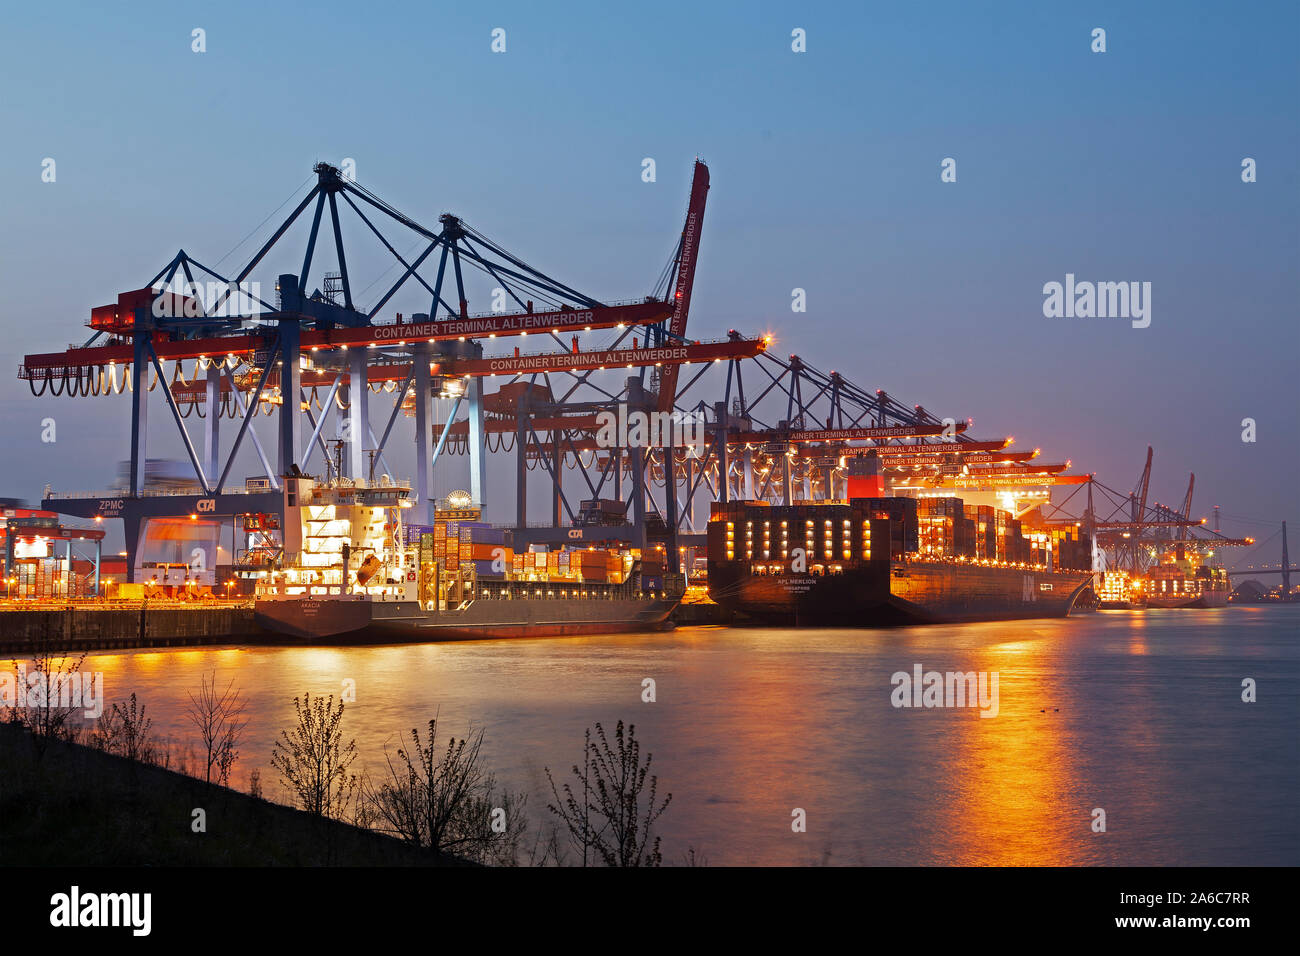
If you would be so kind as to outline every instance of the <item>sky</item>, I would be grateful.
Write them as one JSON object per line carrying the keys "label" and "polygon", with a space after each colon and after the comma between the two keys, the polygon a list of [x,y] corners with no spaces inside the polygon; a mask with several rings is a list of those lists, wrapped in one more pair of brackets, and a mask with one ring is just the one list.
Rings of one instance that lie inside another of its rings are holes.
{"label": "sky", "polygon": [[[1300,9],[1295,3],[595,3],[319,3],[310,6],[239,3],[31,4],[11,8],[0,36],[0,323],[0,494],[36,500],[47,481],[60,490],[107,488],[128,448],[127,399],[34,398],[14,374],[25,355],[85,341],[90,308],[143,285],[180,249],[226,271],[239,267],[308,185],[313,162],[355,160],[357,181],[427,225],[448,210],[558,279],[606,301],[647,295],[679,235],[694,157],[707,161],[712,175],[689,333],[712,339],[731,329],[775,334],[775,349],[953,418],[974,417],[978,436],[1010,436],[1126,492],[1136,483],[1148,443],[1156,448],[1151,498],[1177,506],[1195,471],[1194,517],[1222,510],[1260,523],[1224,521],[1225,531],[1263,538],[1284,518],[1300,528],[1297,301],[1300,290],[1300,69],[1295,45]],[[1151,282],[1151,320],[1045,317],[1043,286],[1070,274],[1081,280]],[[378,297],[387,263],[361,253],[350,265],[362,301]],[[161,404],[152,418],[153,456],[183,457]],[[258,275],[266,282],[300,264],[303,239]],[[458,462],[434,474],[437,490],[463,485]],[[498,487],[488,517],[506,521],[511,495]],[[807,312],[792,312],[792,290],[805,289]],[[956,182],[941,181],[941,162],[956,160]],[[427,311],[427,304],[394,302],[387,311]],[[1256,182],[1242,182],[1243,159],[1255,160]],[[1256,442],[1242,441],[1244,418],[1256,421]],[[655,159],[656,181],[642,181],[643,159]],[[43,160],[55,160],[56,181],[42,182]],[[56,441],[41,441],[47,417],[57,422]],[[805,30],[806,51],[793,51],[793,30]],[[1105,29],[1105,52],[1093,52],[1095,28]],[[491,50],[496,28],[505,31],[505,52]],[[204,30],[205,52],[193,52],[193,30]]]}

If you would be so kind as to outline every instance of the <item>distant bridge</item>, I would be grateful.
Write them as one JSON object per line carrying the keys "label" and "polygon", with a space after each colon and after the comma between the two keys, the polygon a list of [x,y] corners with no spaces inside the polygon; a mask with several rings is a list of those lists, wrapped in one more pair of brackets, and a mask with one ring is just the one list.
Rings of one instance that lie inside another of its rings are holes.
{"label": "distant bridge", "polygon": [[1267,575],[1300,572],[1300,565],[1292,565],[1288,568],[1277,567],[1269,568],[1261,568],[1242,570],[1230,570],[1225,573],[1229,576],[1248,577],[1252,577],[1258,575]]}

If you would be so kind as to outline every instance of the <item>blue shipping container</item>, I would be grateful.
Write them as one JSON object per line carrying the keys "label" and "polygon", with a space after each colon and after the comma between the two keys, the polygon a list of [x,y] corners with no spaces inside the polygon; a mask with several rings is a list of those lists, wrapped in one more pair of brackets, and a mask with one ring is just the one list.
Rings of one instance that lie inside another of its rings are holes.
{"label": "blue shipping container", "polygon": [[496,562],[489,560],[476,560],[472,562],[473,569],[477,577],[488,579],[501,579],[505,577],[506,564],[503,562],[500,566],[502,570],[495,570]]}

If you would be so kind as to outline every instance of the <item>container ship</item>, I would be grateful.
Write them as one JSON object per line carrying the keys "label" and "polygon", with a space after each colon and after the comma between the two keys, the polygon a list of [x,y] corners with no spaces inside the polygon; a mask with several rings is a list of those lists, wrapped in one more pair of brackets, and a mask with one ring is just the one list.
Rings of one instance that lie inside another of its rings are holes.
{"label": "container ship", "polygon": [[1125,571],[1106,571],[1098,592],[1103,609],[1188,608],[1202,609],[1227,606],[1232,588],[1226,573],[1221,567],[1211,565],[1208,560],[1212,553],[1203,555],[1191,545],[1174,545],[1166,550],[1156,564],[1141,574],[1131,574]]}
{"label": "container ship", "polygon": [[1147,607],[1147,597],[1142,587],[1142,579],[1121,570],[1108,570],[1099,573],[1100,583],[1097,592],[1100,610],[1141,610]]}
{"label": "container ship", "polygon": [[285,479],[284,528],[251,527],[244,574],[255,578],[255,620],[269,634],[311,643],[412,642],[553,636],[662,629],[682,596],[680,575],[665,575],[663,549],[612,551],[593,548],[514,551],[511,532],[481,522],[479,509],[464,507],[437,510],[431,526],[409,525],[401,519],[409,504],[410,486],[392,483],[370,484],[342,479],[318,484],[313,478]]}
{"label": "container ship", "polygon": [[1227,606],[1231,586],[1225,570],[1208,564],[1208,557],[1188,546],[1176,545],[1163,554],[1160,562],[1149,569],[1139,585],[1146,606],[1152,608],[1210,608]]}
{"label": "container ship", "polygon": [[714,504],[708,527],[709,589],[714,602],[758,622],[802,626],[871,626],[1065,616],[1092,581],[1092,544],[1078,526],[1030,526],[991,505],[970,505],[955,497],[855,497],[842,501],[779,505],[748,501]]}

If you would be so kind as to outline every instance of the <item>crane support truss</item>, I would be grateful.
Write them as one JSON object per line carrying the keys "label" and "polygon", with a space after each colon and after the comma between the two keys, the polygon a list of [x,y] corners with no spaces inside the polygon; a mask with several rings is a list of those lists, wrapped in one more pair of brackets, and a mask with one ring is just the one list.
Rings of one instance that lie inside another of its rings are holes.
{"label": "crane support truss", "polygon": [[[394,473],[385,456],[403,412],[414,419],[416,466],[413,501],[431,510],[432,476],[444,456],[469,455],[471,497],[485,504],[489,455],[514,459],[516,540],[624,540],[645,544],[648,527],[659,526],[674,551],[678,533],[698,533],[708,512],[699,502],[737,497],[788,502],[834,499],[846,489],[842,458],[874,451],[894,478],[939,487],[1047,486],[1089,480],[1062,474],[1068,465],[1031,463],[1039,451],[1009,452],[1012,438],[976,439],[969,419],[942,418],[804,361],[772,354],[770,338],[748,337],[733,329],[721,342],[690,341],[685,335],[709,180],[707,168],[697,162],[684,226],[663,293],[632,302],[606,303],[538,271],[448,213],[435,229],[424,227],[324,163],[316,166],[317,183],[238,273],[223,277],[180,251],[146,286],[92,312],[93,335],[83,346],[26,357],[19,373],[37,395],[130,395],[132,439],[130,486],[126,494],[46,496],[46,507],[89,517],[124,517],[132,568],[142,522],[173,507],[220,517],[279,509],[279,476],[300,472],[384,482]],[[159,387],[195,475],[194,494],[159,496],[146,493],[149,395]],[[364,306],[347,266],[362,259],[344,243],[339,211],[351,212],[389,255],[400,276]],[[314,202],[305,249],[277,279],[275,304],[240,288]],[[474,267],[496,283],[510,309],[471,315],[463,271]],[[338,274],[325,277],[326,292],[307,292],[322,221],[333,235]],[[607,422],[640,414],[658,417],[657,439],[608,441]],[[402,287],[428,294],[428,312],[384,322],[376,318]],[[237,456],[249,441],[265,473],[265,490],[240,489],[232,483]],[[603,498],[627,502],[628,525],[592,526],[582,503]],[[496,338],[542,336],[544,351],[485,356],[484,345]],[[529,474],[546,484],[546,527],[529,522]],[[403,256],[377,224],[387,222],[414,234],[419,252]],[[255,422],[273,415],[277,439],[265,448]],[[454,398],[450,413],[436,423],[432,399]],[[200,296],[196,277],[212,277],[219,294]],[[185,421],[202,420],[201,441],[191,436]],[[331,424],[346,453],[331,454]],[[217,424],[223,416],[239,422],[227,436]],[[378,423],[371,420],[371,398],[383,402]],[[593,343],[585,336],[603,333],[613,341]]]}

